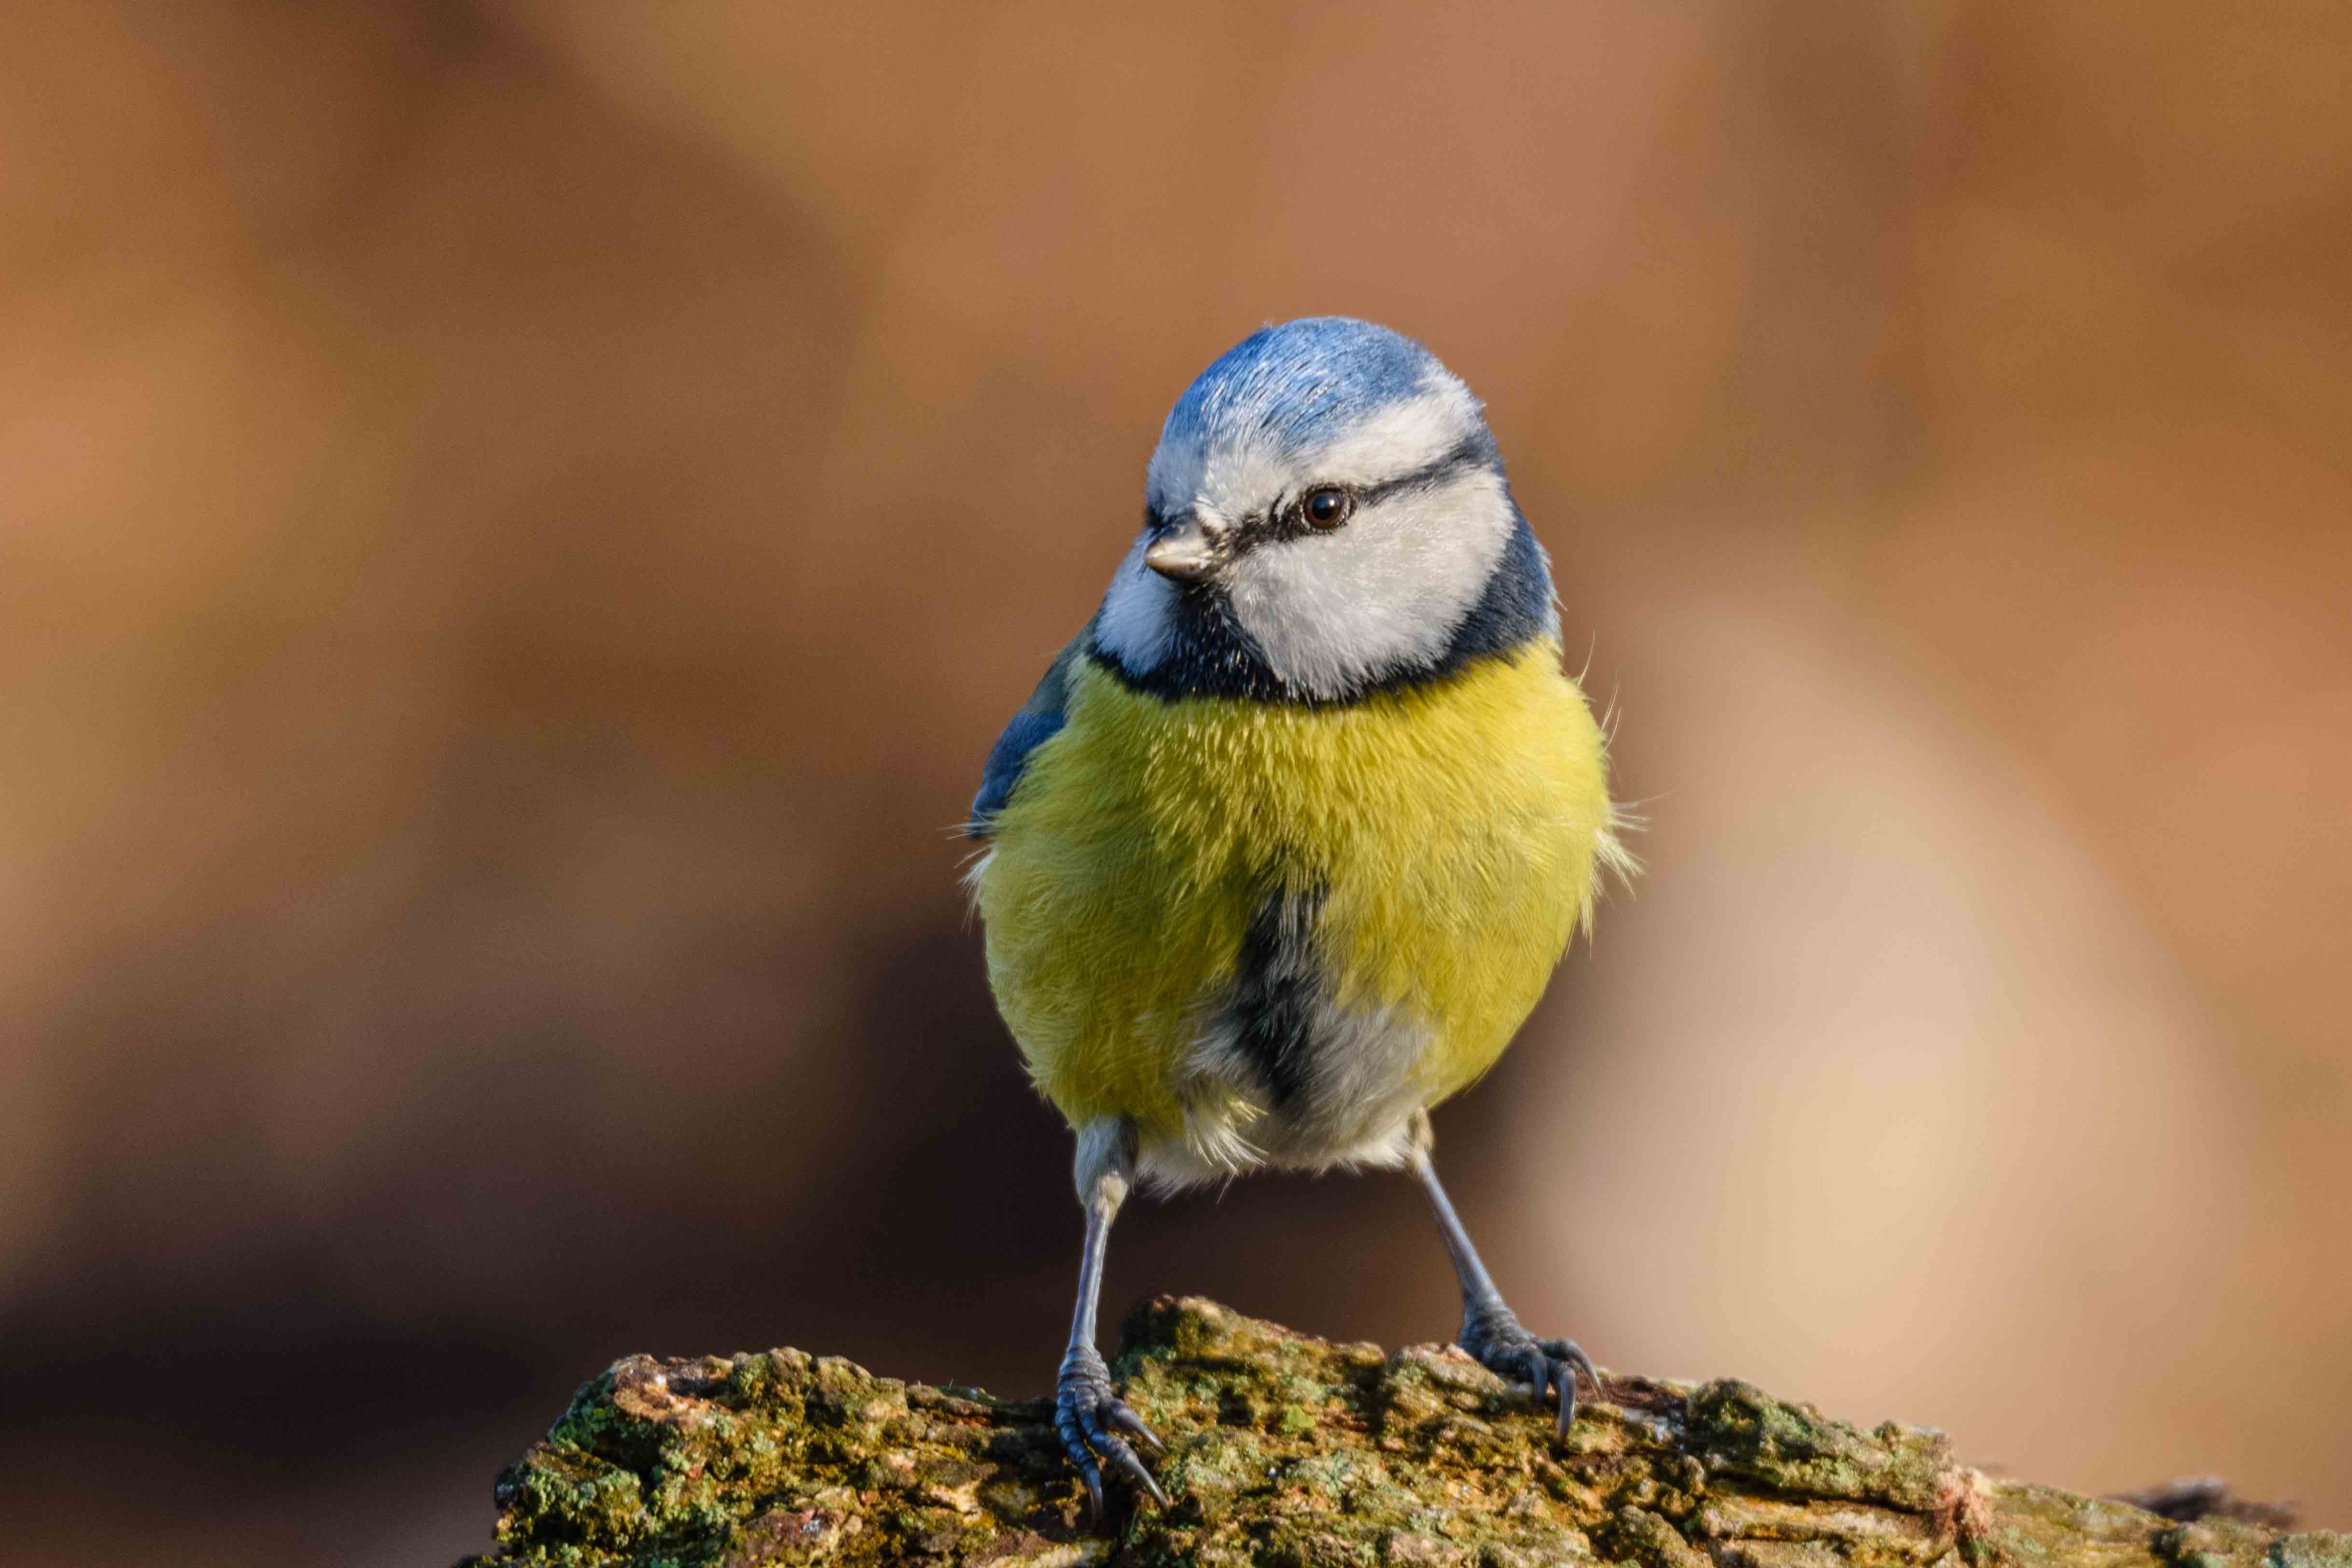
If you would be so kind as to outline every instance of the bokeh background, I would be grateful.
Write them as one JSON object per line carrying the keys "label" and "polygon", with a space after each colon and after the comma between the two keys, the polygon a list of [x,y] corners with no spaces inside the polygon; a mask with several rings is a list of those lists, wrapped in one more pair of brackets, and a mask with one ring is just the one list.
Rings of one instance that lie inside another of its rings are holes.
{"label": "bokeh background", "polygon": [[[1122,553],[1163,408],[1205,361],[1265,319],[1344,310],[1422,336],[1484,394],[1650,827],[1638,893],[1616,897],[1502,1069],[1439,1118],[1441,1162],[1521,1313],[1629,1370],[1746,1376],[1853,1417],[1938,1423],[1979,1462],[2095,1490],[2206,1471],[2352,1526],[2352,10],[2328,0],[2243,4],[1213,5],[16,1],[0,12],[0,1467],[12,1561],[426,1564],[486,1543],[491,1478],[609,1357],[801,1343],[910,1375],[1043,1389],[1060,1348],[1076,1234],[1064,1140],[995,1023],[955,881],[977,760]],[[1402,1342],[1451,1331],[1454,1287],[1410,1184],[1384,1178],[1249,1182],[1122,1220],[1107,1306],[1195,1289],[1316,1331]]]}

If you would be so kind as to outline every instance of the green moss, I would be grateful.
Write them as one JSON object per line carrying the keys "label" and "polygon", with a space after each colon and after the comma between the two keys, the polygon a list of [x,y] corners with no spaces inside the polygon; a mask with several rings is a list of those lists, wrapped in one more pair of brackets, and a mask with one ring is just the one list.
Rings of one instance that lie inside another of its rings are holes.
{"label": "green moss", "polygon": [[848,1362],[790,1350],[677,1362],[629,1357],[584,1386],[543,1441],[499,1479],[497,1548],[474,1568],[760,1568],[765,1564],[992,1564],[999,1568],[1069,1568],[1077,1563],[1509,1568],[1613,1563],[1672,1568],[1921,1568],[1958,1548],[1972,1568],[2062,1563],[2113,1568],[2352,1568],[2341,1537],[2170,1526],[2136,1510],[2011,1483],[1990,1486],[1955,1465],[1940,1434],[1890,1425],[1866,1432],[1741,1384],[1614,1380],[1614,1401],[1588,1402],[1565,1443],[1536,1404],[1453,1350],[1422,1345],[1395,1352],[1307,1339],[1200,1300],[1160,1299],[1138,1309],[1115,1366],[1130,1401],[1171,1445],[1155,1467],[1172,1506],[1124,1518],[1108,1539],[1087,1530],[1082,1493],[1052,1431],[1050,1405],[881,1379]]}
{"label": "green moss", "polygon": [[2321,1531],[2285,1536],[2271,1542],[2266,1552],[2270,1568],[2352,1568],[2352,1533]]}
{"label": "green moss", "polygon": [[1948,1441],[1939,1431],[1885,1424],[1866,1434],[1847,1424],[1824,1418],[1812,1405],[1784,1403],[1738,1380],[1718,1380],[1696,1390],[1687,1401],[1687,1430],[1710,1467],[1780,1489],[1819,1497],[1878,1502],[1924,1512],[1936,1509],[1954,1464]]}

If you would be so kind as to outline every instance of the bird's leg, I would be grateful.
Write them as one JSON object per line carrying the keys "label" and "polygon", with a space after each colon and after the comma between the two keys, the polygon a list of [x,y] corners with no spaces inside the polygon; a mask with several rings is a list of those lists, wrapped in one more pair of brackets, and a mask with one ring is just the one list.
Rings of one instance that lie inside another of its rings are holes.
{"label": "bird's leg", "polygon": [[1590,1358],[1572,1340],[1536,1338],[1522,1326],[1494,1284],[1436,1175],[1429,1152],[1433,1141],[1425,1111],[1415,1114],[1412,1165],[1428,1198],[1462,1287],[1465,1312],[1457,1342],[1465,1352],[1500,1376],[1529,1384],[1538,1401],[1558,1389],[1558,1430],[1565,1436],[1576,1409],[1576,1373],[1580,1369],[1599,1395],[1603,1386]]}
{"label": "bird's leg", "polygon": [[1106,1519],[1100,1468],[1105,1464],[1165,1508],[1166,1498],[1127,1439],[1132,1437],[1159,1452],[1164,1445],[1113,1392],[1105,1363],[1096,1347],[1097,1312],[1108,1232],[1131,1184],[1136,1157],[1136,1130],[1126,1118],[1102,1118],[1087,1124],[1079,1133],[1075,1168],[1076,1192],[1087,1216],[1076,1300],[1069,1342],[1057,1376],[1055,1423],[1064,1448],[1086,1482],[1097,1526]]}

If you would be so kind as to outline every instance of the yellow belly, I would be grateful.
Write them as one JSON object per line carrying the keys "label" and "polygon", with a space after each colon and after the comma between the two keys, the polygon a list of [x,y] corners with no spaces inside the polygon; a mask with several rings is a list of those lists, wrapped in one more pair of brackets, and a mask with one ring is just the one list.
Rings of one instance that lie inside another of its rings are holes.
{"label": "yellow belly", "polygon": [[1413,1070],[1424,1106],[1464,1088],[1499,1058],[1591,906],[1597,860],[1613,850],[1603,742],[1580,689],[1560,671],[1558,644],[1539,642],[1432,685],[1322,710],[1219,699],[1163,700],[1132,691],[1087,659],[1072,669],[1066,728],[1038,749],[993,829],[993,850],[976,880],[992,988],[1036,1084],[1075,1126],[1108,1114],[1134,1117],[1148,1145],[1182,1137],[1188,1119],[1251,1108],[1202,1106],[1203,1094],[1247,1100],[1246,1086],[1202,1084],[1189,1069],[1207,1012],[1234,979],[1249,917],[1269,892],[1285,888],[1321,890],[1315,944],[1342,1006],[1388,1009],[1425,1025],[1432,1043]]}

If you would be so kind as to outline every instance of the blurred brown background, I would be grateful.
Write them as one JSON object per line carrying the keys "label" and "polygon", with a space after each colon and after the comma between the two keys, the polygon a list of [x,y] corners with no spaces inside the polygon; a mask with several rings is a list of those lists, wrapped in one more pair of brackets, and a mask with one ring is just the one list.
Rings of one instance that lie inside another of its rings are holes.
{"label": "blurred brown background", "polygon": [[[1649,802],[1643,886],[1613,903],[1497,1078],[1440,1117],[1441,1158],[1519,1310],[1627,1369],[1749,1377],[1852,1416],[1937,1422],[1975,1459],[2088,1489],[2210,1470],[2352,1526],[2352,1040],[2342,1003],[2352,901],[2352,9],[2294,3],[1116,7],[21,0],[0,10],[0,1479],[18,1561],[435,1563],[487,1542],[489,1479],[610,1356],[803,1343],[906,1374],[1042,1389],[1060,1348],[1076,1233],[1062,1131],[1028,1093],[988,1002],[950,840],[986,746],[1122,553],[1164,406],[1206,360],[1263,320],[1345,310],[1420,335],[1486,396],[1598,694],[1619,702],[1622,792]],[[1244,1182],[1221,1199],[1135,1206],[1113,1247],[1109,1308],[1181,1288],[1339,1336],[1440,1338],[1456,1313],[1444,1258],[1405,1182]]]}

